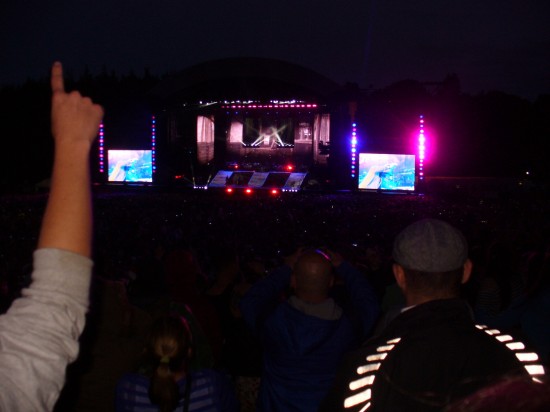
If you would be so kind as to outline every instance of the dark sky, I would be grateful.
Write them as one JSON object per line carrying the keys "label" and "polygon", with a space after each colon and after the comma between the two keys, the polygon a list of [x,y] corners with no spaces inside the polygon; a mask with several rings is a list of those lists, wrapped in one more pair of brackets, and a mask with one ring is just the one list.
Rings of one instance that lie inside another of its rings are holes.
{"label": "dark sky", "polygon": [[339,83],[354,82],[363,87],[383,87],[400,80],[440,81],[449,73],[458,73],[464,92],[475,93],[494,89],[532,99],[542,93],[550,93],[550,0],[339,0],[194,0],[2,0],[0,7],[0,85],[11,84],[46,75],[53,59],[60,59],[69,70],[79,75],[86,64],[95,73],[104,66],[123,75],[133,69],[139,75],[146,66],[155,74],[160,75],[206,61],[226,57],[258,56],[286,60],[315,70]]}

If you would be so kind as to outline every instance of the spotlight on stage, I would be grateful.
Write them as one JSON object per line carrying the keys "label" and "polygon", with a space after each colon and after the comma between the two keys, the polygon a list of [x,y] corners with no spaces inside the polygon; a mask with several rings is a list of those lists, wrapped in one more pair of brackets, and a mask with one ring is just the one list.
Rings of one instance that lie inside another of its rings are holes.
{"label": "spotlight on stage", "polygon": [[245,190],[245,194],[247,195],[251,195],[253,194],[253,190],[249,188],[246,188]]}
{"label": "spotlight on stage", "polygon": [[285,169],[290,172],[290,171],[294,170],[294,166],[291,164],[289,164],[285,166]]}
{"label": "spotlight on stage", "polygon": [[279,194],[279,190],[277,189],[271,189],[270,192],[271,195],[276,196]]}
{"label": "spotlight on stage", "polygon": [[229,187],[227,188],[226,188],[225,192],[229,194],[232,194],[233,192],[233,188]]}

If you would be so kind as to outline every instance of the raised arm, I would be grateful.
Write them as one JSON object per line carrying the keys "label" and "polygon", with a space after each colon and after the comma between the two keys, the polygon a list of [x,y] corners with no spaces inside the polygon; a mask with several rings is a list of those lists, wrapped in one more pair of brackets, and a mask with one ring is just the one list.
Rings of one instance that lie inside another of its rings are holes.
{"label": "raised arm", "polygon": [[345,261],[339,253],[327,250],[327,254],[329,255],[337,273],[343,279],[346,289],[347,295],[351,304],[352,313],[349,314],[358,320],[363,333],[362,339],[366,338],[372,330],[374,325],[380,314],[380,306],[373,287],[364,274],[349,262]]}
{"label": "raised arm", "polygon": [[96,135],[103,112],[102,108],[76,92],[66,93],[64,89],[61,63],[55,63],[52,68],[52,131],[55,141],[55,152],[51,191],[42,225],[37,249],[34,253],[32,281],[31,285],[22,291],[22,297],[14,301],[6,314],[0,317],[0,411],[48,411],[53,409],[64,383],[66,367],[78,355],[78,339],[84,327],[91,275],[91,229],[92,225],[89,162],[90,147]]}
{"label": "raised arm", "polygon": [[257,333],[259,333],[264,321],[269,314],[280,302],[282,293],[290,284],[290,280],[292,269],[287,265],[283,265],[276,269],[266,277],[256,282],[246,293],[242,298],[240,304],[240,308],[243,318],[250,329]]}
{"label": "raised arm", "polygon": [[240,303],[240,309],[243,317],[249,328],[258,333],[263,325],[263,322],[269,314],[280,302],[284,290],[290,286],[290,281],[293,268],[300,255],[304,252],[302,248],[298,248],[295,252],[284,258],[284,264],[274,270],[266,277],[255,283],[247,292],[243,297]]}
{"label": "raised arm", "polygon": [[59,248],[89,257],[91,253],[91,232],[92,222],[90,186],[89,155],[91,146],[98,132],[98,127],[103,115],[103,109],[88,98],[82,96],[77,92],[65,93],[61,63],[57,62],[53,64],[51,76],[52,102],[51,120],[53,136],[55,140],[55,153],[50,195],[43,221],[37,248]]}

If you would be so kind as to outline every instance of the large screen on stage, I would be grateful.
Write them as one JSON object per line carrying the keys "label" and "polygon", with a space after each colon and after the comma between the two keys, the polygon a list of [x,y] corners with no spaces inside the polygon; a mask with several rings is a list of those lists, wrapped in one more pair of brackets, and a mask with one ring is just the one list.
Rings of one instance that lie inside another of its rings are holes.
{"label": "large screen on stage", "polygon": [[410,191],[415,191],[415,155],[409,154],[392,154],[370,153],[359,153],[359,159],[358,188],[368,190]]}
{"label": "large screen on stage", "polygon": [[243,146],[259,148],[282,148],[294,146],[294,127],[292,118],[278,118],[272,119],[268,117],[247,117],[244,121],[244,132],[242,141]]}
{"label": "large screen on stage", "polygon": [[152,165],[152,150],[114,150],[112,149],[107,151],[108,165],[108,182],[152,182],[152,176],[153,172]]}

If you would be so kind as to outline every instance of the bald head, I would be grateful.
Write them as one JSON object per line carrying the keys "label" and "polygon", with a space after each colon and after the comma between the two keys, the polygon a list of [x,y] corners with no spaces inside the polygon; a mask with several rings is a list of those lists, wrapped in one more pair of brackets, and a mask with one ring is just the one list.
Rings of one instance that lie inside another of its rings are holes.
{"label": "bald head", "polygon": [[330,289],[333,283],[333,268],[331,262],[321,253],[314,251],[307,251],[299,257],[293,268],[292,282],[297,297],[306,301],[321,301],[327,298]]}

